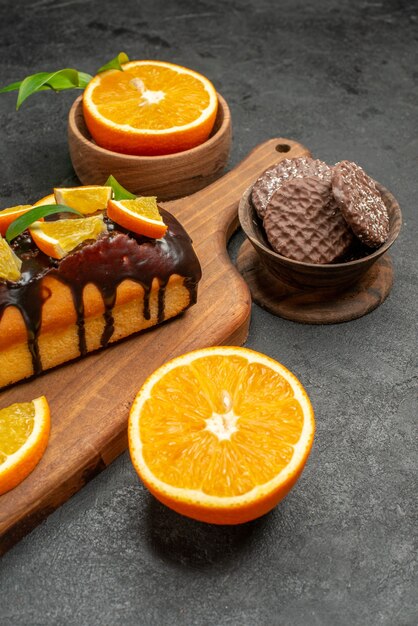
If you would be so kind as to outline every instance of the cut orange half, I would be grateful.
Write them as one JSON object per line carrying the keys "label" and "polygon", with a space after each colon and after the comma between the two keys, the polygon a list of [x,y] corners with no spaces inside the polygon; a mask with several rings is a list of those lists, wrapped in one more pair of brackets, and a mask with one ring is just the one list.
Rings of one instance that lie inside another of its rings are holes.
{"label": "cut orange half", "polygon": [[58,259],[62,258],[68,253],[81,243],[87,240],[95,240],[101,233],[106,231],[106,226],[104,223],[102,214],[95,216],[77,219],[65,219],[47,222],[35,221],[29,228],[32,238],[39,249],[49,256]]}
{"label": "cut orange half", "polygon": [[206,522],[221,524],[242,523],[259,517],[274,507],[289,491],[299,478],[311,449],[314,433],[313,409],[305,390],[296,377],[281,364],[266,356],[248,349],[235,347],[215,347],[195,351],[177,358],[162,366],[148,378],[136,398],[130,412],[128,434],[130,453],[135,468],[144,483],[157,499],[181,514]]}
{"label": "cut orange half", "polygon": [[22,262],[14,252],[5,239],[4,240],[0,234],[0,280],[18,281],[21,276],[21,271]]}
{"label": "cut orange half", "polygon": [[32,208],[32,205],[18,205],[13,207],[5,209],[0,211],[0,235],[5,236],[7,230],[9,226],[14,220],[22,215]]}
{"label": "cut orange half", "polygon": [[109,200],[107,208],[107,213],[108,217],[121,226],[133,232],[153,238],[158,238],[163,237],[167,230],[167,226],[163,221],[159,212],[155,197],[140,197],[135,199],[118,201],[114,200]]}
{"label": "cut orange half", "polygon": [[55,203],[62,204],[77,210],[84,215],[89,215],[106,208],[108,201],[111,197],[112,191],[111,187],[107,186],[79,186],[81,187],[63,188],[54,188]]}
{"label": "cut orange half", "polygon": [[47,399],[43,396],[27,403],[18,403],[0,410],[0,495],[15,487],[26,478],[35,467],[41,458],[47,446],[50,429],[50,411]]}
{"label": "cut orange half", "polygon": [[199,73],[184,67],[165,62],[148,60],[130,62],[123,65],[123,71],[112,70],[101,73],[93,78],[85,89],[83,96],[83,109],[85,121],[92,136],[98,145],[107,149],[121,153],[139,155],[151,155],[168,154],[183,151],[203,143],[209,136],[215,121],[218,104],[217,95],[214,87],[210,81]]}

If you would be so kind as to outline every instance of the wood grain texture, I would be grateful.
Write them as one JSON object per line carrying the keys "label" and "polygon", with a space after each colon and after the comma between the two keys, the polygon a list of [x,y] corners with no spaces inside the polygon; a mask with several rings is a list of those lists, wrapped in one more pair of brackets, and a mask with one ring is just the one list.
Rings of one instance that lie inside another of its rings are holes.
{"label": "wood grain texture", "polygon": [[29,477],[15,489],[0,497],[0,554],[4,552],[126,449],[126,426],[129,409],[138,390],[146,377],[165,361],[193,349],[220,344],[242,344],[247,337],[251,306],[251,298],[246,284],[229,259],[226,248],[228,240],[238,224],[237,209],[241,195],[263,170],[285,157],[295,157],[309,154],[303,146],[287,139],[272,139],[254,149],[238,166],[213,184],[193,195],[165,205],[182,223],[193,239],[196,252],[202,265],[203,277],[199,286],[198,303],[182,316],[147,332],[127,339],[108,348],[50,371],[39,377],[16,385],[0,394],[0,406],[4,407],[14,402],[28,401],[42,394],[46,395],[51,407],[52,425],[50,441],[44,457]]}
{"label": "wood grain texture", "polygon": [[237,267],[249,286],[253,300],[262,307],[275,315],[300,323],[317,324],[326,324],[339,323],[353,320],[369,313],[379,306],[387,297],[392,287],[393,281],[393,272],[391,260],[388,254],[381,257],[354,285],[343,290],[299,289],[288,285],[272,274],[261,261],[258,254],[247,239],[241,246],[237,260]]}
{"label": "wood grain texture", "polygon": [[124,155],[102,148],[94,143],[84,121],[81,96],[75,101],[69,113],[68,128],[68,140],[71,159],[78,178],[84,184],[103,184],[111,173],[119,182],[133,193],[145,195],[157,195],[160,200],[168,200],[191,194],[205,187],[217,179],[222,174],[229,156],[232,132],[230,111],[225,100],[218,94],[219,106],[214,128],[208,140],[195,148],[171,155],[155,156],[144,156]]}

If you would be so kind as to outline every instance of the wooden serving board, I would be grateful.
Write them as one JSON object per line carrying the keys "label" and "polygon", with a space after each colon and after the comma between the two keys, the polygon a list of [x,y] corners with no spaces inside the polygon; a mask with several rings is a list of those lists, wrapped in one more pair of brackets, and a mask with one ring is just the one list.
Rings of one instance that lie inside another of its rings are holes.
{"label": "wooden serving board", "polygon": [[178,218],[191,236],[203,270],[203,277],[199,287],[197,304],[180,317],[150,331],[131,337],[115,345],[52,370],[37,378],[14,386],[0,393],[0,407],[46,395],[51,407],[52,430],[46,453],[31,475],[12,491],[0,496],[0,555],[4,552],[108,465],[127,448],[126,426],[131,403],[146,377],[167,360],[191,350],[213,345],[230,344],[240,345],[247,339],[252,299],[246,284],[229,259],[226,248],[228,240],[238,225],[237,208],[241,195],[263,170],[282,159],[310,154],[303,146],[287,139],[272,139],[254,149],[238,166],[208,187],[190,196],[163,205]]}

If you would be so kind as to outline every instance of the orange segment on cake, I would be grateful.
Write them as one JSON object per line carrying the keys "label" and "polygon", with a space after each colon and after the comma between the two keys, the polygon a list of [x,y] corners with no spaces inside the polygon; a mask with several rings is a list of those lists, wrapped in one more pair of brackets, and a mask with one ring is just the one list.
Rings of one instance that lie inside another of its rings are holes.
{"label": "orange segment on cake", "polygon": [[22,215],[33,207],[30,205],[20,205],[5,209],[0,211],[0,235],[5,235],[8,227],[16,218]]}
{"label": "orange segment on cake", "polygon": [[9,281],[14,282],[19,280],[21,276],[21,270],[22,262],[14,252],[7,242],[0,234],[0,281]]}
{"label": "orange segment on cake", "polygon": [[64,219],[51,222],[39,221],[33,223],[29,228],[31,236],[38,248],[47,255],[55,259],[61,259],[67,254],[84,241],[89,240],[95,240],[103,232],[107,231],[102,214],[88,218],[74,219]]}
{"label": "orange segment on cake", "polygon": [[140,198],[123,200],[119,201],[114,200],[110,200],[108,204],[107,211],[108,216],[118,224],[139,234],[156,238],[163,237],[167,230],[167,226],[162,219],[158,209],[155,197],[142,197]]}
{"label": "orange segment on cake", "polygon": [[91,185],[93,186],[84,186],[68,188],[54,188],[54,203],[66,205],[77,210],[83,214],[88,215],[105,209],[111,197],[112,191],[111,187],[105,186]]}

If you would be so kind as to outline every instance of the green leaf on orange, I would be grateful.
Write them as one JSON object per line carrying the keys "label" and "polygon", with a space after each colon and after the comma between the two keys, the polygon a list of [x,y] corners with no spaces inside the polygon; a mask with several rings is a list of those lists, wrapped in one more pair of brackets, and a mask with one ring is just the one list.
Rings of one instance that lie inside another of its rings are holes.
{"label": "green leaf on orange", "polygon": [[3,93],[14,90],[19,90],[16,107],[17,111],[24,101],[31,95],[40,91],[48,90],[61,91],[74,88],[79,89],[84,89],[93,77],[91,75],[72,69],[64,69],[52,72],[41,72],[27,77],[21,81],[10,84],[0,89],[0,93]]}
{"label": "green leaf on orange", "polygon": [[110,186],[113,191],[113,196],[116,201],[127,199],[135,199],[137,196],[133,194],[124,188],[116,179],[113,175],[110,175],[106,182],[105,181],[104,186]]}
{"label": "green leaf on orange", "polygon": [[108,70],[114,69],[118,70],[123,71],[122,64],[129,62],[129,58],[127,54],[121,51],[116,57],[98,69],[96,73],[101,73]]}
{"label": "green leaf on orange", "polygon": [[[18,95],[16,109],[18,110],[24,101],[30,96],[40,91],[51,90],[57,92],[69,89],[84,89],[93,78],[90,74],[76,70],[76,69],[67,68],[51,72],[41,72],[28,76],[22,80],[10,84],[0,88],[0,93],[6,93],[11,91],[18,90]],[[123,70],[122,64],[128,62],[129,58],[124,52],[120,52],[116,57],[101,67],[97,72],[98,73],[111,69]]]}

